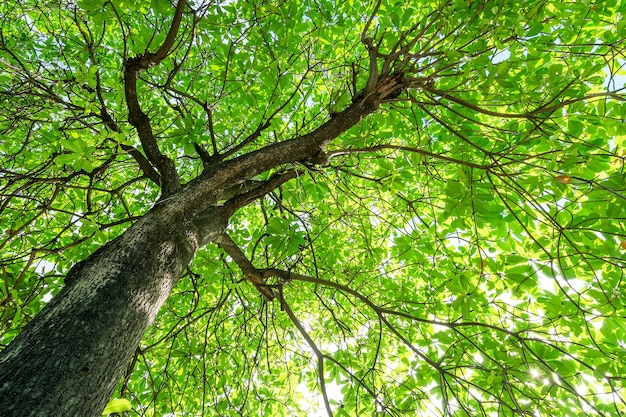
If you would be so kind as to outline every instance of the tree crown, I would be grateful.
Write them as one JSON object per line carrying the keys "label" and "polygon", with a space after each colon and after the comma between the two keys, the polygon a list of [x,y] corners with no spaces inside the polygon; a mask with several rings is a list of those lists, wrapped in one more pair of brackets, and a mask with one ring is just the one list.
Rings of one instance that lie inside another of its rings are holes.
{"label": "tree crown", "polygon": [[[213,204],[232,205],[227,240],[200,250],[139,347],[119,392],[141,416],[187,413],[191,415],[306,415],[325,409],[332,415],[621,415],[624,411],[624,377],[626,210],[624,56],[624,4],[544,1],[424,1],[417,4],[381,1],[369,6],[353,1],[270,2],[179,2],[175,9],[165,0],[146,2],[83,0],[2,3],[0,42],[0,191],[2,268],[0,342],[5,346],[61,287],[67,269],[119,234],[157,204],[254,154],[346,125],[336,137],[323,137],[301,154],[249,167],[214,194],[198,212]],[[242,271],[264,279],[271,292],[242,283]],[[357,124],[342,124],[358,106],[372,106]]]}

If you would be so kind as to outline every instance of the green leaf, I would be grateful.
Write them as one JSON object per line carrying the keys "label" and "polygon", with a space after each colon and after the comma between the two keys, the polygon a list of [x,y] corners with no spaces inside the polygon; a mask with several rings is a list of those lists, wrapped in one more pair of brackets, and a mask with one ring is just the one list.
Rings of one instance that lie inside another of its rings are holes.
{"label": "green leaf", "polygon": [[79,8],[80,8],[86,11],[90,11],[97,10],[101,9],[106,2],[105,0],[79,0],[77,4]]}
{"label": "green leaf", "polygon": [[81,154],[85,152],[87,146],[85,142],[79,139],[75,139],[69,140],[65,139],[61,139],[60,142],[62,147],[71,151],[77,153]]}
{"label": "green leaf", "polygon": [[152,10],[154,10],[156,14],[161,15],[165,15],[169,12],[171,12],[171,6],[168,0],[151,0],[151,6]]}
{"label": "green leaf", "polygon": [[568,131],[573,135],[577,137],[581,136],[585,128],[585,124],[579,121],[571,119],[568,123]]}
{"label": "green leaf", "polygon": [[107,415],[115,413],[120,413],[131,410],[131,403],[127,399],[119,398],[117,399],[111,399],[106,406],[102,414],[103,415]]}
{"label": "green leaf", "polygon": [[57,165],[61,166],[67,164],[73,164],[79,157],[80,156],[74,153],[69,153],[71,154],[65,154],[57,155],[54,160]]}
{"label": "green leaf", "polygon": [[541,22],[534,22],[525,33],[525,36],[531,37],[535,36],[540,33],[543,29],[543,23]]}
{"label": "green leaf", "polygon": [[602,363],[595,368],[594,372],[594,376],[599,379],[603,379],[607,377],[610,372],[612,367],[612,363],[610,362],[604,362],[606,363]]}

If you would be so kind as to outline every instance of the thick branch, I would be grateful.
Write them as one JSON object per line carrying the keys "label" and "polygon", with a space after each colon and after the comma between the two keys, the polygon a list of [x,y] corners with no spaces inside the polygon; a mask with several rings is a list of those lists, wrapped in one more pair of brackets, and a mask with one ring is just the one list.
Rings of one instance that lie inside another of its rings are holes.
{"label": "thick branch", "polygon": [[155,64],[159,62],[165,58],[173,45],[175,41],[180,25],[182,19],[182,15],[186,4],[186,0],[179,0],[176,9],[173,20],[170,26],[170,29],[167,35],[165,40],[161,46],[154,55],[154,59],[156,60]]}
{"label": "thick branch", "polygon": [[363,41],[367,48],[369,59],[369,75],[365,90],[366,94],[372,92],[375,88],[376,84],[378,80],[378,53],[377,48],[373,44],[373,40],[370,38],[364,38]]}
{"label": "thick branch", "polygon": [[128,60],[125,64],[124,73],[124,87],[126,100],[129,113],[129,122],[137,131],[144,151],[149,161],[155,166],[161,174],[161,184],[163,197],[169,195],[180,187],[180,180],[174,162],[160,151],[148,117],[141,109],[137,95],[137,79],[139,72],[160,63],[167,55],[176,38],[179,29],[183,11],[186,4],[185,0],[179,0],[172,23],[165,40],[156,53],[147,53]]}
{"label": "thick branch", "polygon": [[273,144],[230,160],[218,163],[187,184],[173,195],[161,201],[157,206],[166,218],[175,219],[190,219],[220,199],[226,189],[244,180],[249,179],[268,170],[285,164],[315,162],[326,145],[355,125],[368,115],[376,110],[381,103],[398,94],[406,87],[404,76],[400,73],[393,76],[385,77],[377,83],[375,91],[365,97],[361,94],[355,98],[353,104],[310,133],[288,140]]}
{"label": "thick branch", "polygon": [[180,181],[173,161],[161,152],[159,148],[148,117],[141,109],[138,100],[136,86],[137,74],[141,68],[137,64],[138,60],[128,60],[124,74],[124,83],[126,100],[129,113],[129,122],[136,129],[144,151],[149,161],[155,166],[161,174],[161,184],[162,190],[164,196],[168,195],[180,187]]}
{"label": "thick branch", "polygon": [[259,182],[255,187],[249,189],[245,189],[245,183],[239,184],[233,187],[237,190],[242,190],[238,193],[235,193],[233,197],[228,200],[224,205],[226,212],[230,216],[238,209],[247,205],[253,201],[262,198],[289,180],[303,174],[302,171],[293,169],[273,175],[270,179],[263,182]]}
{"label": "thick branch", "polygon": [[[157,185],[161,185],[161,178],[158,173],[142,153],[132,146],[121,143],[120,146],[123,150],[133,157],[138,164],[145,176],[151,180]],[[104,107],[104,102],[100,101],[102,105],[101,110],[100,117],[106,127],[115,132],[121,132],[121,130]]]}

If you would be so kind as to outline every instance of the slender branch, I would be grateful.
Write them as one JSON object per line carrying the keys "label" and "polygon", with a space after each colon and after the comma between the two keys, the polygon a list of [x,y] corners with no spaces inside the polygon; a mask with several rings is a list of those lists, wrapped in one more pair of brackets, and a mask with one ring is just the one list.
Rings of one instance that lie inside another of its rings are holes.
{"label": "slender branch", "polygon": [[521,334],[524,330],[513,331],[490,324],[478,322],[445,322],[417,317],[407,313],[382,307],[371,301],[368,297],[353,289],[345,285],[335,282],[319,278],[304,275],[289,271],[282,270],[274,268],[268,268],[260,271],[262,278],[277,277],[285,281],[292,280],[311,283],[324,286],[330,287],[351,295],[365,304],[382,319],[384,315],[397,316],[413,321],[426,324],[439,326],[451,329],[455,329],[463,327],[481,327],[500,332],[512,337],[520,339],[522,338]]}
{"label": "slender branch", "polygon": [[530,119],[544,113],[548,114],[574,103],[595,98],[613,98],[618,100],[625,101],[626,99],[623,95],[618,94],[620,90],[614,92],[596,93],[586,95],[582,97],[574,98],[549,106],[543,106],[526,113],[505,113],[489,110],[452,95],[449,91],[445,91],[437,89],[430,85],[419,83],[423,90],[451,101],[470,109],[483,114],[496,117],[509,118],[519,118]]}
{"label": "slender branch", "polygon": [[493,168],[493,165],[483,165],[450,157],[443,155],[412,147],[388,144],[382,144],[364,148],[351,148],[332,151],[327,152],[327,156],[330,158],[347,154],[370,153],[386,149],[410,152],[446,161],[479,169],[486,170]]}
{"label": "slender branch", "polygon": [[265,280],[258,269],[254,267],[243,252],[236,243],[232,240],[228,234],[224,233],[217,239],[216,243],[229,255],[242,271],[247,279],[252,283],[265,298],[269,301],[273,300],[276,296],[273,290],[266,284]]}
{"label": "slender branch", "polygon": [[[95,86],[96,96],[100,104],[100,118],[105,126],[115,132],[121,133],[121,130],[108,112],[102,89],[100,69],[98,69],[95,74],[96,85]],[[157,184],[161,183],[160,175],[156,171],[142,153],[133,147],[125,144],[120,144],[121,148],[135,159],[145,176]],[[79,31],[87,47],[90,59],[94,66],[100,65],[95,54],[95,46],[90,32],[88,27],[86,27],[87,32],[83,30],[75,9],[74,20]]]}
{"label": "slender branch", "polygon": [[367,32],[369,29],[371,25],[376,14],[377,14],[380,7],[382,3],[382,0],[378,0],[376,4],[365,25],[361,34],[361,40],[364,44],[367,38]]}
{"label": "slender branch", "polygon": [[419,22],[411,28],[406,32],[402,33],[402,34],[398,40],[393,46],[389,54],[385,58],[384,62],[382,66],[381,73],[386,75],[389,74],[392,65],[397,61],[400,56],[406,55],[415,44],[420,39],[419,35],[414,36],[404,47],[402,44],[410,34],[414,31],[419,27]]}
{"label": "slender branch", "polygon": [[372,398],[381,408],[386,409],[385,403],[381,400],[381,396],[377,395],[375,391],[365,382],[364,378],[359,377],[356,373],[352,371],[338,360],[329,355],[324,355],[324,358],[335,364],[335,365],[343,370],[349,377],[357,382],[363,389],[367,391]]}
{"label": "slender branch", "polygon": [[447,130],[459,138],[464,142],[486,155],[494,155],[494,153],[487,150],[478,145],[473,142],[458,130],[450,124],[446,122],[441,118],[436,115],[425,106],[419,103],[418,105],[422,111],[423,111],[427,114],[434,120]]}
{"label": "slender branch", "polygon": [[[27,69],[18,56],[8,49],[3,47],[2,49],[10,54],[11,57],[19,64],[19,68],[0,58],[0,63],[17,72],[21,72],[38,88],[45,92],[41,97],[62,105],[66,108],[72,111],[79,111],[84,112],[84,108],[65,101],[53,92],[52,88],[44,84],[41,76],[31,74]],[[120,144],[120,147],[132,157],[133,157],[138,164],[144,175],[158,185],[162,183],[160,175],[154,168],[150,162],[140,151],[133,147],[125,144]],[[101,105],[100,114],[92,113],[91,116],[98,117],[102,122],[104,126],[115,132],[121,132],[121,130],[110,115],[106,109],[100,87],[99,70],[96,74],[96,90],[98,99]],[[97,65],[91,46],[89,50],[93,64]],[[85,34],[83,34],[86,44],[89,45],[89,41]]]}
{"label": "slender branch", "polygon": [[221,159],[224,159],[237,152],[245,146],[258,138],[263,131],[270,127],[272,119],[289,104],[298,92],[311,69],[307,67],[307,71],[302,76],[293,91],[283,104],[273,111],[269,116],[265,117],[266,121],[259,124],[256,130],[245,139],[230,149],[221,154]]}
{"label": "slender branch", "polygon": [[224,152],[219,155],[220,160],[224,159],[233,154],[237,152],[246,145],[252,142],[258,138],[264,130],[270,127],[271,123],[271,118],[262,123],[260,123],[256,130],[252,133],[246,138],[232,148]]}
{"label": "slender branch", "polygon": [[294,325],[298,330],[306,341],[308,345],[314,353],[316,357],[318,365],[318,374],[320,382],[320,387],[324,401],[324,404],[329,417],[332,417],[333,415],[328,396],[324,375],[324,355],[298,319],[289,305],[284,299],[281,293],[281,305]]}

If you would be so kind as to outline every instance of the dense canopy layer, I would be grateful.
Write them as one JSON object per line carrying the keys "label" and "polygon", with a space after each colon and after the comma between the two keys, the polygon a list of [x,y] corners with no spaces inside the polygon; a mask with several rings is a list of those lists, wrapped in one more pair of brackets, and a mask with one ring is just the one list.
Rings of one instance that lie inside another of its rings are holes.
{"label": "dense canopy layer", "polygon": [[[132,416],[322,415],[513,416],[616,416],[626,414],[626,289],[625,280],[626,236],[626,70],[626,3],[612,0],[601,2],[440,0],[411,2],[335,0],[283,1],[220,1],[36,0],[0,4],[0,207],[0,346],[4,348],[63,286],[66,271],[161,204],[189,222],[208,212],[229,218],[226,232],[198,251],[134,353],[113,396],[130,400]],[[213,190],[205,178],[225,178]]]}

